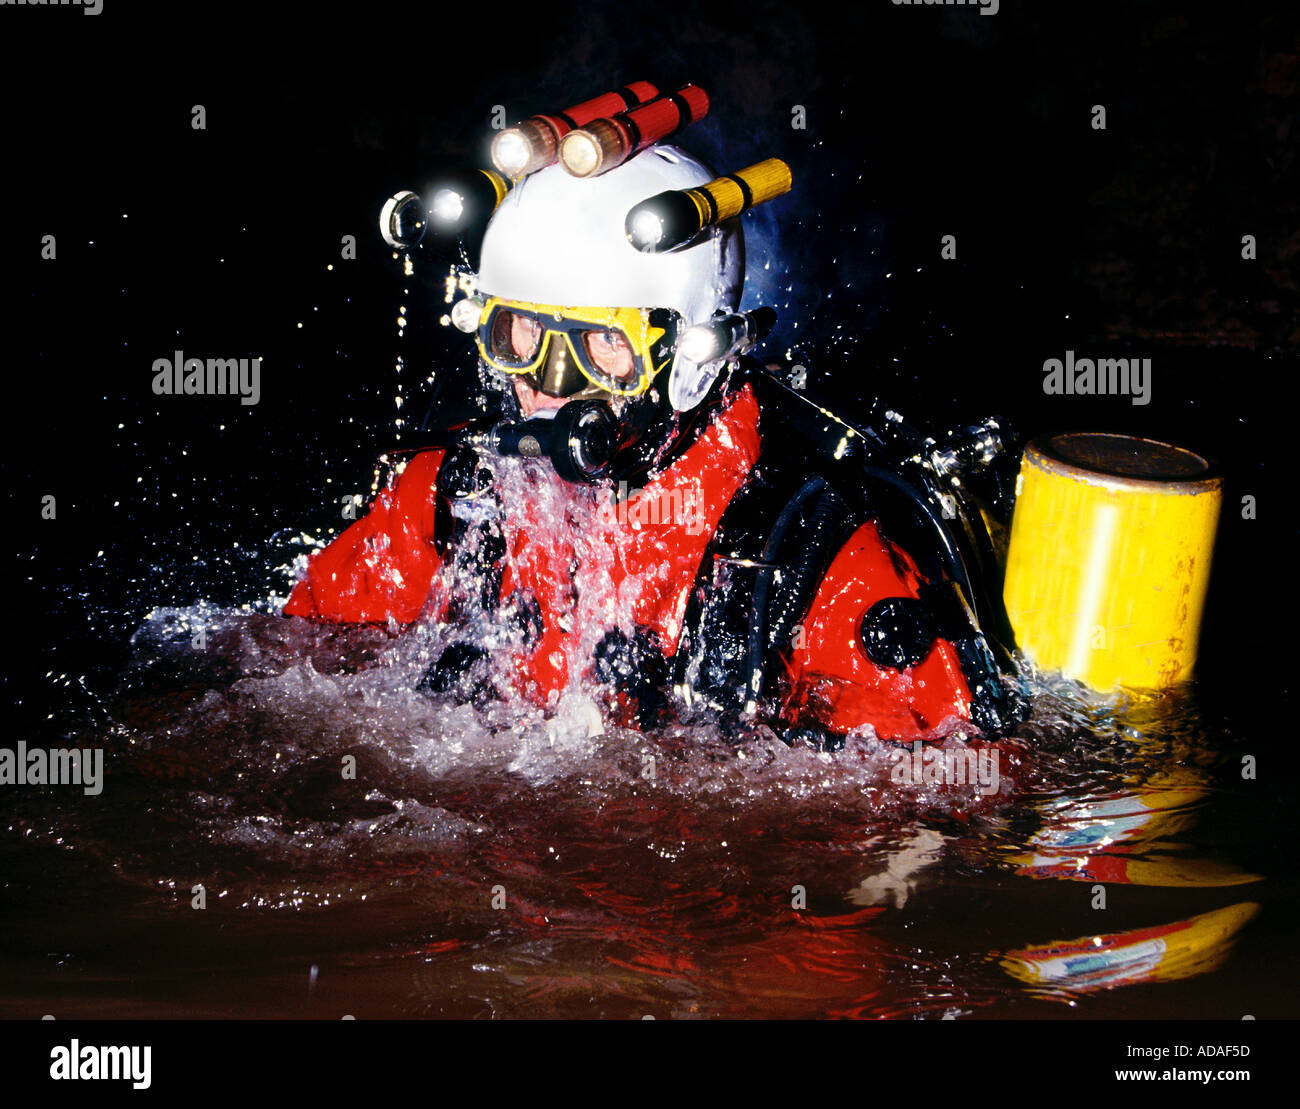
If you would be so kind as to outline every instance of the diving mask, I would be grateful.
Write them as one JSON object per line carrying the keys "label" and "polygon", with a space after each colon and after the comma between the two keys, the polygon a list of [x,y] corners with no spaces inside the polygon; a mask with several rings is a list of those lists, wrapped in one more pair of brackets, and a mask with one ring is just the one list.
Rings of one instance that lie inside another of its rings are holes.
{"label": "diving mask", "polygon": [[603,393],[633,397],[644,393],[660,370],[667,366],[677,327],[675,313],[661,309],[617,308],[570,308],[490,298],[484,305],[478,321],[477,341],[481,357],[490,366],[509,375],[521,375],[537,390],[552,397],[597,396]]}

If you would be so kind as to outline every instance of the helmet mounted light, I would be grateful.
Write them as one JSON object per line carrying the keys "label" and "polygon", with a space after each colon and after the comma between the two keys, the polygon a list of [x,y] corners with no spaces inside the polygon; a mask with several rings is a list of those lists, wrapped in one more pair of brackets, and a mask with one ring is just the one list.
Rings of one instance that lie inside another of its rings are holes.
{"label": "helmet mounted light", "polygon": [[559,149],[559,161],[570,174],[582,178],[596,176],[618,167],[648,147],[699,120],[709,111],[709,96],[700,86],[686,85],[676,91],[633,109],[613,116],[594,119],[584,127],[571,131],[562,138]]}
{"label": "helmet mounted light", "polygon": [[455,172],[440,177],[431,191],[428,204],[415,191],[403,190],[388,199],[381,210],[379,224],[382,237],[393,249],[409,251],[421,246],[429,248],[428,236],[431,228],[435,236],[453,238],[463,235],[474,223],[483,227],[509,191],[509,183],[497,173],[484,169],[468,172]]}
{"label": "helmet mounted light", "polygon": [[484,303],[480,297],[466,297],[456,303],[449,314],[452,324],[463,333],[472,334],[478,329],[482,314]]}
{"label": "helmet mounted light", "polygon": [[629,242],[640,251],[647,253],[673,250],[693,240],[702,230],[788,192],[793,184],[789,165],[777,158],[770,158],[732,174],[724,175],[696,188],[666,191],[641,202],[630,210],[624,223]]}
{"label": "helmet mounted light", "polygon": [[491,144],[490,157],[497,170],[507,177],[516,180],[552,164],[558,156],[559,144],[566,134],[602,117],[627,111],[652,100],[660,94],[658,88],[649,82],[639,81],[558,112],[536,115],[498,133]]}
{"label": "helmet mounted light", "polygon": [[777,319],[776,311],[766,306],[747,313],[727,313],[705,323],[688,328],[678,341],[668,386],[669,400],[675,410],[686,411],[698,404],[708,392],[726,364],[750,350],[770,332]]}

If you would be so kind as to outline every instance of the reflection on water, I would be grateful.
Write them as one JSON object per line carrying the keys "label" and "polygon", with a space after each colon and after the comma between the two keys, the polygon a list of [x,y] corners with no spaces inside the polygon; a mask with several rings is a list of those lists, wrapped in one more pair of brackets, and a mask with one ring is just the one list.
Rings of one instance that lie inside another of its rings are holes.
{"label": "reflection on water", "polygon": [[1113,934],[1096,935],[1065,942],[1044,944],[1008,953],[1002,964],[1016,979],[1041,988],[1042,996],[1067,1000],[1080,993],[1147,982],[1156,982],[1191,977],[1216,969],[1224,960],[1239,929],[1257,914],[1259,905],[1243,903],[1167,924]]}
{"label": "reflection on water", "polygon": [[[1261,881],[1197,838],[1201,818],[1225,790],[1224,759],[1187,696],[1116,706],[1036,678],[1035,713],[1013,738],[998,743],[999,790],[897,778],[897,747],[859,736],[834,755],[786,745],[767,733],[728,743],[709,722],[685,720],[650,734],[592,726],[595,703],[576,686],[551,715],[511,700],[457,706],[416,692],[417,680],[443,647],[444,630],[329,629],[271,615],[194,609],[156,611],[140,630],[117,693],[63,743],[106,747],[106,788],[97,799],[58,789],[13,790],[3,850],[9,983],[0,1013],[78,1015],[792,1016],[1018,1016],[1066,1005],[1082,1016],[1105,995],[1209,974],[1249,935]],[[1179,1015],[1177,998],[1142,994],[1143,1013]]]}

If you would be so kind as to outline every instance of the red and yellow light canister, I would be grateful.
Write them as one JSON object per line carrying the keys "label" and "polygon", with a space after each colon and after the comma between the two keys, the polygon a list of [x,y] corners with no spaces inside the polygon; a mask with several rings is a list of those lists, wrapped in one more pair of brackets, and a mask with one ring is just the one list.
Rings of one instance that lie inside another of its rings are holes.
{"label": "red and yellow light canister", "polygon": [[497,169],[506,177],[516,180],[553,163],[557,158],[561,139],[568,133],[597,119],[624,112],[652,100],[660,94],[658,88],[649,82],[637,81],[621,88],[598,96],[561,111],[535,115],[501,132],[494,138],[491,148],[491,158]]}
{"label": "red and yellow light canister", "polygon": [[1004,586],[1004,602],[1020,650],[1039,668],[1058,671],[1097,690],[1167,688],[1190,677],[1194,665],[1222,495],[1222,480],[1201,456],[1175,445],[1118,434],[1067,433],[1037,438],[1027,446],[1019,474]]}
{"label": "red and yellow light canister", "polygon": [[653,143],[671,135],[707,115],[710,101],[705,90],[695,85],[685,85],[675,91],[634,109],[609,117],[600,118],[564,135],[559,147],[559,161],[569,173],[578,177],[593,177],[613,169]]}

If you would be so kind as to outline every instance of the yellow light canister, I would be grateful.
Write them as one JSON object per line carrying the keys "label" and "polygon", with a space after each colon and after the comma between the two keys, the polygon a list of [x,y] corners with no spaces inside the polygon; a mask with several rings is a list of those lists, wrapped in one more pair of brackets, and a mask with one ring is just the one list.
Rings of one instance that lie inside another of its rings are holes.
{"label": "yellow light canister", "polygon": [[631,244],[644,253],[664,252],[675,249],[690,241],[704,229],[737,216],[755,206],[782,196],[791,189],[793,181],[790,167],[779,158],[769,158],[734,173],[725,175],[691,189],[665,191],[638,203],[629,210],[625,223],[625,231]]}
{"label": "yellow light canister", "polygon": [[1117,434],[1065,433],[1031,440],[1022,459],[1008,551],[1003,600],[1020,649],[1039,668],[1058,671],[1104,693],[1118,687],[1161,690],[1190,677],[1195,659],[1222,493],[1222,481],[1200,455],[1170,444]]}

